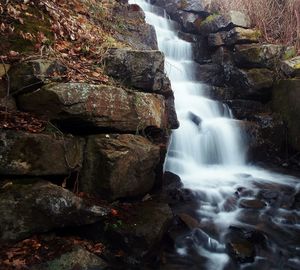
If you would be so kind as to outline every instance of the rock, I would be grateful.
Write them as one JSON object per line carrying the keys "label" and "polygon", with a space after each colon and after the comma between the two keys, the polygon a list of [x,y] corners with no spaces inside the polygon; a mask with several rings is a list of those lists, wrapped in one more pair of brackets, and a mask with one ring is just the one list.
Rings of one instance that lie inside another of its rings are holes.
{"label": "rock", "polygon": [[20,96],[18,100],[19,106],[24,110],[47,116],[49,119],[54,120],[61,124],[64,128],[68,128],[76,132],[83,129],[102,130],[113,130],[133,132],[144,129],[150,126],[160,129],[167,128],[166,112],[164,98],[160,95],[130,91],[111,86],[103,85],[96,85],[84,83],[61,83],[47,85],[36,91]]}
{"label": "rock", "polygon": [[59,138],[57,136],[46,134],[36,134],[14,131],[2,131],[0,133],[0,174],[5,175],[26,175],[39,176],[62,175],[69,175],[70,171],[76,167],[81,167],[83,158],[83,147],[84,143],[81,139],[70,136],[66,136]]}
{"label": "rock", "polygon": [[242,242],[233,242],[228,244],[227,247],[234,260],[240,263],[249,263],[254,262],[255,255],[255,251],[254,247],[250,242],[244,241]]}
{"label": "rock", "polygon": [[281,70],[289,77],[300,77],[300,56],[298,56],[291,59],[287,60],[281,62]]}
{"label": "rock", "polygon": [[191,230],[195,229],[196,228],[200,228],[200,223],[195,219],[189,215],[185,213],[179,213],[178,215],[181,221]]}
{"label": "rock", "polygon": [[257,209],[261,209],[265,207],[267,205],[264,202],[257,199],[242,199],[239,204],[241,206],[239,207],[246,208]]}
{"label": "rock", "polygon": [[172,92],[169,79],[166,76],[164,72],[164,55],[159,51],[141,51],[125,49],[113,49],[108,52],[107,57],[104,57],[105,69],[107,74],[120,80],[127,85],[131,87],[137,88],[141,91],[158,93],[171,96]]}
{"label": "rock", "polygon": [[260,40],[257,39],[260,37],[260,32],[257,30],[249,29],[245,29],[240,27],[236,27],[227,32],[222,32],[212,33],[208,35],[208,45],[212,47],[227,46],[231,46],[235,44],[256,43]]}
{"label": "rock", "polygon": [[193,55],[194,61],[200,64],[204,64],[212,62],[211,61],[211,55],[210,48],[208,47],[208,43],[207,38],[199,35],[200,36],[195,36],[197,37],[196,41],[192,44],[193,51]]}
{"label": "rock", "polygon": [[232,86],[236,88],[236,92],[235,94],[237,98],[253,99],[260,101],[268,101],[271,97],[271,88],[273,84],[274,74],[271,70],[262,68],[258,69],[238,69],[229,65],[225,67],[225,76],[228,81]]}
{"label": "rock", "polygon": [[8,72],[11,66],[10,64],[1,63],[0,68],[0,77],[3,77],[4,78]]}
{"label": "rock", "polygon": [[233,56],[234,60],[238,67],[247,68],[274,68],[277,64],[283,55],[285,50],[284,46],[280,45],[270,44],[245,44],[241,45],[235,45],[234,50]]}
{"label": "rock", "polygon": [[168,127],[171,129],[175,129],[179,128],[180,125],[178,120],[177,115],[175,108],[175,103],[173,94],[166,99],[166,113],[168,117]]}
{"label": "rock", "polygon": [[9,97],[0,98],[0,110],[2,109],[6,110],[7,109],[9,111],[16,111],[17,109],[16,103],[14,99],[15,98],[13,98],[9,96]]}
{"label": "rock", "polygon": [[266,161],[274,163],[278,163],[281,162],[279,158],[281,156],[283,147],[286,144],[285,139],[286,137],[284,124],[280,117],[276,115],[262,114],[260,115],[253,116],[252,121],[242,121],[240,124],[243,133],[246,139],[247,155],[249,160],[260,161]]}
{"label": "rock", "polygon": [[1,243],[17,241],[25,238],[36,233],[48,232],[56,228],[61,228],[69,226],[76,226],[93,223],[103,219],[110,212],[103,208],[98,206],[85,204],[83,200],[75,195],[71,192],[63,188],[44,181],[36,182],[24,180],[14,181],[4,185],[0,190],[0,209],[2,214],[0,217],[0,226],[1,230],[0,239]]}
{"label": "rock", "polygon": [[123,249],[131,254],[136,258],[142,258],[154,248],[158,246],[163,236],[166,232],[173,216],[171,210],[167,204],[166,204],[148,201],[135,205],[128,213],[130,217],[119,226],[115,228],[110,229],[110,232],[115,239],[113,245]]}
{"label": "rock", "polygon": [[163,177],[163,189],[171,190],[173,189],[182,188],[183,186],[183,185],[179,176],[171,172],[167,171],[165,171]]}
{"label": "rock", "polygon": [[155,170],[160,161],[160,148],[141,136],[124,134],[122,135],[97,135],[88,137],[85,163],[83,168],[81,184],[83,191],[100,194],[112,200],[119,198],[129,197],[142,196],[149,192],[153,187],[155,180]]}
{"label": "rock", "polygon": [[230,100],[234,98],[234,89],[229,87],[223,87],[211,86],[213,87],[209,87],[208,92],[209,93],[208,96],[215,100],[226,101],[226,100]]}
{"label": "rock", "polygon": [[201,64],[203,65],[196,64],[195,67],[196,79],[201,82],[209,84],[215,86],[223,86],[225,81],[223,69],[221,65],[213,64]]}
{"label": "rock", "polygon": [[59,257],[41,264],[37,265],[31,266],[30,270],[72,270],[90,270],[94,269],[100,270],[107,269],[108,265],[104,260],[83,248],[82,247],[78,247],[69,252],[63,254]]}
{"label": "rock", "polygon": [[47,82],[52,81],[57,81],[61,80],[61,76],[66,73],[66,68],[57,61],[48,60],[42,59],[38,59],[36,60],[32,60],[16,64],[11,67],[9,71],[9,77],[13,78],[10,83],[11,94],[15,95],[22,94],[31,91],[35,90],[39,88]]}
{"label": "rock", "polygon": [[212,62],[215,64],[223,65],[232,64],[233,62],[232,56],[232,52],[227,48],[223,46],[222,46],[218,48],[217,48],[215,52],[212,55]]}
{"label": "rock", "polygon": [[279,113],[287,124],[288,140],[292,147],[298,151],[300,151],[300,124],[298,115],[300,115],[300,79],[288,79],[286,80],[282,80],[277,83],[274,87],[273,91],[272,104],[274,111]]}
{"label": "rock", "polygon": [[[201,22],[197,29],[199,34],[207,36],[208,34],[223,31],[228,31],[235,27],[241,29],[250,27],[250,21],[249,17],[242,13],[237,11],[230,11],[228,14],[224,15],[216,15],[214,14],[209,16],[204,20]],[[247,30],[249,29],[244,29]]]}
{"label": "rock", "polygon": [[234,118],[242,120],[245,119],[249,120],[253,120],[255,115],[266,111],[266,110],[264,106],[261,102],[251,100],[247,100],[235,99],[234,100],[230,100],[226,101],[226,102],[232,111]]}

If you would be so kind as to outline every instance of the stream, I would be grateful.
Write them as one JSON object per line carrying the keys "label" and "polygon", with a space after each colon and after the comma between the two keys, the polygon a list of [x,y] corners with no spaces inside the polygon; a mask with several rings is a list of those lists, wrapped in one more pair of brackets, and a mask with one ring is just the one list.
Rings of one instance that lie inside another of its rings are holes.
{"label": "stream", "polygon": [[205,269],[210,270],[233,269],[300,269],[300,180],[294,177],[269,171],[265,169],[247,164],[247,159],[245,155],[245,137],[238,125],[238,121],[233,119],[230,108],[226,105],[210,99],[205,86],[200,82],[196,81],[195,64],[192,59],[192,44],[178,37],[175,25],[168,17],[163,10],[142,0],[130,0],[130,4],[138,4],[144,10],[147,22],[155,27],[159,48],[165,55],[165,71],[170,79],[175,96],[175,106],[180,124],[180,128],[172,132],[171,141],[165,166],[165,171],[169,171],[179,176],[185,188],[191,190],[196,200],[196,205],[193,210],[193,218],[199,222],[199,226],[182,235],[176,239],[173,255],[168,257],[166,266],[161,269]]}

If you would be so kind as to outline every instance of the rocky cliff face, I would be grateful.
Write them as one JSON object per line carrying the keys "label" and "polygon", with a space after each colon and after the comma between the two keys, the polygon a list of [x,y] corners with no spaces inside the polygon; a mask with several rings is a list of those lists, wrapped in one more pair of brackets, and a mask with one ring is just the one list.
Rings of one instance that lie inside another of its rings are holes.
{"label": "rocky cliff face", "polygon": [[[93,226],[98,229],[90,236],[84,236],[91,241],[108,242],[108,261],[115,262],[113,251],[122,249],[120,265],[131,256],[136,260],[142,260],[161,239],[172,217],[171,210],[167,204],[146,202],[154,188],[160,186],[162,181],[162,167],[165,157],[170,130],[178,127],[173,94],[169,80],[164,72],[164,55],[158,51],[155,33],[152,27],[144,22],[144,14],[138,6],[114,1],[111,12],[118,17],[119,23],[129,22],[121,27],[127,30],[123,33],[112,30],[115,42],[107,47],[97,62],[89,61],[90,66],[97,63],[98,68],[92,76],[102,79],[71,79],[69,65],[58,57],[36,57],[32,60],[9,61],[1,66],[0,104],[1,108],[0,151],[0,202],[1,206],[0,245],[8,252],[13,245],[24,245],[22,241],[38,233],[39,241],[50,241],[45,234],[62,230],[66,232],[79,229],[81,235],[90,231],[83,226]],[[81,270],[96,266],[104,269],[107,265],[104,261],[92,254],[92,248],[79,248],[73,244],[61,252],[70,251],[63,256],[67,258],[65,262],[53,258],[31,261],[30,256],[25,259],[24,264],[37,269],[70,269],[78,266]],[[74,257],[82,256],[82,252],[86,260],[78,261],[74,267]],[[13,269],[15,260],[6,261],[7,269]],[[117,200],[139,202],[129,203],[112,202]],[[77,1],[83,8],[88,1]],[[5,251],[0,257],[0,262],[5,261]],[[102,4],[109,10],[111,2]],[[119,237],[120,241],[114,243],[114,237]],[[62,246],[68,245],[64,238]],[[31,8],[24,3],[24,9]],[[140,201],[146,195],[145,203]],[[19,9],[12,4],[10,8]],[[98,240],[99,233],[103,234]]]}

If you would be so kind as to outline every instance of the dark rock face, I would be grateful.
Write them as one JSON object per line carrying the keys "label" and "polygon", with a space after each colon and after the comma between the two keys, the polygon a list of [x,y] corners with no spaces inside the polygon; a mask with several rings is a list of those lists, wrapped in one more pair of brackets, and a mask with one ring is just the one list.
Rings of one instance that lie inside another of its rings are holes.
{"label": "dark rock face", "polygon": [[134,92],[110,86],[102,85],[95,85],[83,83],[66,83],[62,84],[52,84],[45,86],[40,89],[28,94],[23,95],[19,97],[19,106],[24,110],[47,116],[50,120],[56,120],[66,126],[69,125],[73,128],[77,128],[105,129],[134,132],[145,129],[146,127],[151,126],[161,129],[167,128],[167,119],[164,100],[163,96],[146,93]]}
{"label": "dark rock face", "polygon": [[196,79],[204,83],[206,83],[215,86],[220,86],[224,85],[225,80],[224,73],[223,69],[221,65],[213,64],[205,64],[201,65],[195,65],[196,73]]}
{"label": "dark rock face", "polygon": [[53,78],[54,73],[59,81],[60,76],[65,74],[66,68],[58,62],[49,60],[41,59],[36,59],[38,60],[33,60],[21,63],[11,67],[9,71],[9,76],[12,78],[10,86],[12,94],[20,94],[31,91],[37,89],[49,81],[50,77],[52,82],[56,78]]}
{"label": "dark rock face", "polygon": [[124,49],[114,49],[109,51],[106,57],[104,57],[105,69],[108,75],[112,76],[118,79],[123,83],[131,87],[137,88],[141,91],[164,94],[165,95],[171,95],[172,93],[170,83],[164,72],[164,55],[159,51],[139,51]]}
{"label": "dark rock face", "polygon": [[82,139],[75,138],[70,136],[66,136],[63,138],[59,138],[45,134],[32,134],[23,132],[9,131],[2,131],[0,134],[0,174],[5,175],[24,175],[39,176],[62,175],[69,175],[71,168],[79,167],[82,165],[83,157],[83,147],[84,143]]}
{"label": "dark rock face", "polygon": [[296,150],[300,151],[300,126],[299,122],[300,106],[300,79],[294,79],[281,80],[278,84],[276,84],[273,90],[272,106],[275,111],[281,114],[283,118],[287,125],[288,131],[288,138],[289,142]]}
{"label": "dark rock face", "polygon": [[81,184],[84,191],[92,193],[97,193],[110,199],[139,196],[144,195],[152,189],[155,181],[155,171],[156,167],[160,161],[160,151],[159,147],[154,145],[149,141],[141,136],[129,135],[101,135],[89,136],[87,144],[87,155],[83,170],[83,174]]}
{"label": "dark rock face", "polygon": [[73,226],[93,223],[102,219],[109,213],[106,209],[98,206],[86,205],[82,199],[76,196],[71,192],[63,188],[44,181],[31,184],[27,184],[21,181],[17,182],[9,182],[0,191],[0,209],[2,214],[0,217],[0,226],[1,230],[0,243],[11,242],[23,239],[35,233],[39,233],[49,231],[56,228],[61,228],[67,226]]}
{"label": "dark rock face", "polygon": [[245,119],[250,120],[257,120],[254,116],[260,113],[266,112],[267,110],[264,105],[260,102],[251,100],[245,100],[235,99],[233,100],[226,100],[227,105],[228,104],[232,111],[234,118],[241,120]]}

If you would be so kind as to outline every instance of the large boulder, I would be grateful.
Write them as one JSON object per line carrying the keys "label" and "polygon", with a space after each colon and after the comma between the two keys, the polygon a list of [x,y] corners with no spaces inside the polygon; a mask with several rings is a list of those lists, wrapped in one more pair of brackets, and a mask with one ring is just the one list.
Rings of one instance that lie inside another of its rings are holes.
{"label": "large boulder", "polygon": [[108,265],[104,260],[83,248],[79,246],[79,247],[75,248],[69,252],[64,253],[59,257],[41,264],[32,266],[29,268],[32,270],[69,270],[73,269],[84,270],[90,270],[94,269],[101,270],[107,269]]}
{"label": "large boulder", "polygon": [[300,110],[300,79],[288,79],[286,80],[282,80],[274,86],[273,93],[272,102],[272,106],[275,111],[281,114],[283,118],[287,125],[288,131],[288,138],[289,142],[296,150],[300,151],[300,124],[299,120]]}
{"label": "large boulder", "polygon": [[1,212],[0,219],[0,243],[12,242],[20,240],[36,233],[40,233],[50,231],[56,228],[62,228],[68,226],[77,226],[85,224],[90,224],[104,219],[109,213],[108,209],[97,206],[86,204],[83,200],[71,192],[61,187],[57,186],[45,181],[33,182],[24,180],[8,182],[4,184],[0,190],[0,208]]}
{"label": "large boulder", "polygon": [[225,81],[223,68],[221,65],[215,64],[205,64],[199,65],[201,64],[195,64],[195,75],[197,80],[214,86],[223,86]]}
{"label": "large boulder", "polygon": [[62,175],[68,175],[72,169],[81,167],[83,156],[83,147],[84,143],[82,139],[67,136],[61,137],[48,134],[35,134],[13,131],[0,131],[0,174],[5,175],[26,175],[39,176]]}
{"label": "large boulder", "polygon": [[107,74],[116,78],[127,85],[131,87],[137,88],[141,91],[158,93],[168,95],[172,94],[170,83],[164,72],[164,56],[162,52],[152,50],[146,51],[142,51],[126,49],[111,49],[104,58],[105,68]]}
{"label": "large boulder", "polygon": [[12,66],[9,71],[9,76],[11,79],[10,86],[10,90],[11,94],[15,95],[20,94],[38,89],[40,87],[46,83],[50,81],[61,80],[61,76],[66,73],[66,67],[65,67],[57,61],[48,60],[42,59],[38,59],[36,60],[32,60],[19,63]]}
{"label": "large boulder", "polygon": [[239,69],[231,65],[227,65],[224,69],[225,69],[225,75],[227,80],[229,84],[236,88],[236,97],[241,99],[246,98],[254,99],[260,101],[264,101],[264,102],[269,100],[271,96],[271,88],[273,84],[274,78],[274,74],[271,70],[263,68],[243,69]]}
{"label": "large boulder", "polygon": [[281,164],[280,156],[282,155],[282,151],[285,144],[285,127],[283,121],[278,115],[274,115],[262,113],[256,115],[252,117],[252,121],[241,121],[241,125],[242,130],[245,135],[247,141],[246,145],[247,145],[246,150],[249,161],[255,162],[260,161],[266,162],[270,162],[274,164],[278,163]]}
{"label": "large boulder", "polygon": [[281,68],[282,70],[287,76],[292,77],[300,77],[300,56],[298,56],[291,59],[286,60],[281,62]]}
{"label": "large boulder", "polygon": [[168,204],[149,201],[146,201],[132,206],[126,214],[126,218],[124,221],[120,222],[118,226],[110,227],[109,230],[114,238],[113,245],[124,250],[137,259],[141,259],[151,251],[161,245],[161,239],[169,227],[173,214]]}
{"label": "large boulder", "polygon": [[269,44],[245,44],[243,45],[235,45],[234,50],[233,57],[235,62],[239,67],[248,68],[263,67],[267,68],[271,68],[278,63],[284,53],[285,48],[281,45]]}
{"label": "large boulder", "polygon": [[228,31],[235,27],[240,28],[248,28],[251,26],[249,17],[242,13],[237,11],[230,11],[228,14],[224,15],[216,15],[214,14],[209,16],[198,25],[198,27],[197,31],[199,34],[207,36],[208,34],[223,31]]}
{"label": "large boulder", "polygon": [[227,46],[231,46],[235,44],[256,43],[259,41],[260,33],[258,30],[250,29],[245,29],[240,27],[236,27],[228,31],[224,31],[215,33],[212,33],[208,35],[208,45],[212,47]]}
{"label": "large boulder", "polygon": [[61,123],[62,127],[70,129],[77,132],[84,132],[84,129],[101,130],[113,130],[133,132],[144,129],[150,126],[160,129],[168,128],[168,121],[166,113],[164,96],[127,90],[111,86],[103,85],[96,85],[84,83],[59,83],[57,84],[49,84],[31,93],[25,94],[19,97],[18,102],[21,109],[27,111],[46,116],[50,119]]}
{"label": "large boulder", "polygon": [[96,135],[88,137],[85,163],[83,168],[81,184],[83,191],[99,194],[110,199],[115,199],[125,197],[142,196],[151,190],[155,182],[155,171],[157,166],[160,162],[160,148],[141,136],[125,134],[121,135]]}
{"label": "large boulder", "polygon": [[234,118],[242,120],[246,119],[248,120],[252,120],[255,115],[259,113],[263,113],[266,109],[261,102],[250,100],[235,99],[233,100],[227,100],[226,102],[229,106],[233,114]]}

